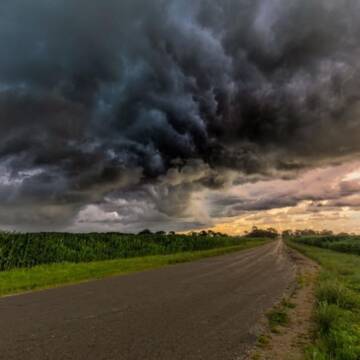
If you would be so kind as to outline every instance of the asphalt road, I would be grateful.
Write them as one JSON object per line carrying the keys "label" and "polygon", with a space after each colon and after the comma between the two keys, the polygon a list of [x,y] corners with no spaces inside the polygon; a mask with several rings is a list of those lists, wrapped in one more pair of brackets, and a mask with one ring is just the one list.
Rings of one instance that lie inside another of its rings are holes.
{"label": "asphalt road", "polygon": [[194,360],[234,360],[241,359],[247,348],[255,342],[254,332],[261,316],[283,293],[294,278],[294,270],[280,240],[255,249],[190,263],[182,264],[156,270],[28,294],[0,299],[0,359],[9,360],[62,360],[66,359],[77,360]]}

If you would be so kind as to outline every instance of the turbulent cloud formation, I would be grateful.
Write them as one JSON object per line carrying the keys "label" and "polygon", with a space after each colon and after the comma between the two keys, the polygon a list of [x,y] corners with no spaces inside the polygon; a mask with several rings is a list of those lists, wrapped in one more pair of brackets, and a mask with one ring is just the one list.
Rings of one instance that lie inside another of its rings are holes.
{"label": "turbulent cloud formation", "polygon": [[[29,229],[62,229],[76,224],[115,224],[130,230],[148,225],[156,228],[175,221],[175,226],[184,229],[211,224],[212,214],[200,207],[202,193],[207,189],[214,190],[271,177],[293,177],[299,170],[326,164],[333,164],[356,157],[360,149],[360,77],[358,61],[360,54],[360,3],[356,0],[163,0],[81,0],[77,1],[63,0],[3,0],[0,5],[0,116],[0,225]],[[294,201],[290,198],[278,200],[286,204]]]}

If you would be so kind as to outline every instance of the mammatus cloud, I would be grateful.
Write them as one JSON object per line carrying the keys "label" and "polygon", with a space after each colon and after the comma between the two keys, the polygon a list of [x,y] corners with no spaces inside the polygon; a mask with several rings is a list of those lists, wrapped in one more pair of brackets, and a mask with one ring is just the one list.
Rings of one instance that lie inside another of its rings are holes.
{"label": "mammatus cloud", "polygon": [[286,1],[282,0],[166,0],[46,1],[4,0],[0,6],[0,47],[5,50],[0,59],[0,224],[21,229],[62,229],[81,224],[135,229],[146,226],[157,228],[172,222],[179,229],[210,225],[228,211],[254,210],[290,205],[299,200],[296,195],[286,194],[271,202],[250,202],[245,197],[229,208],[232,198],[220,199],[223,209],[209,200],[205,206],[205,193],[274,177],[292,178],[303,169],[336,164],[356,157],[360,149],[360,111],[359,86],[360,26],[358,20],[360,5],[357,0]]}

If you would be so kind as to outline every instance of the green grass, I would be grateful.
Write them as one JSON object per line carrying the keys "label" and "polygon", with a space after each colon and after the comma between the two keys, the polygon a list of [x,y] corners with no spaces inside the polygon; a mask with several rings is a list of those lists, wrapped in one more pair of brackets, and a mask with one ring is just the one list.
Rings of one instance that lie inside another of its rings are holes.
{"label": "green grass", "polygon": [[270,330],[275,333],[279,332],[278,331],[278,327],[287,325],[289,321],[289,318],[287,310],[284,306],[280,306],[282,307],[277,307],[267,313],[268,323],[269,321]]}
{"label": "green grass", "polygon": [[313,360],[360,360],[360,256],[341,253],[326,249],[302,244],[294,242],[288,242],[290,246],[298,250],[319,263],[323,267],[319,277],[316,292],[316,298],[317,302],[315,314],[316,328],[314,344],[307,352],[307,358]]}
{"label": "green grass", "polygon": [[284,298],[281,302],[281,306],[282,306],[286,309],[292,309],[296,308],[296,304],[292,303],[289,298]]}
{"label": "green grass", "polygon": [[162,267],[168,265],[193,261],[204,258],[222,255],[259,246],[264,244],[269,240],[261,239],[253,239],[251,240],[244,240],[240,245],[201,251],[185,252],[175,254],[150,256],[85,263],[67,263],[44,265],[40,265],[30,268],[23,268],[0,272],[0,296],[25,292],[37,289],[43,289],[68,284],[72,284],[95,279],[99,279],[110,276],[116,275],[120,275],[148,270]]}
{"label": "green grass", "polygon": [[289,310],[294,309],[296,306],[290,299],[289,297],[284,297],[281,301],[281,302],[274,306],[271,310],[266,313],[266,316],[268,320],[269,327],[271,332],[275,333],[279,333],[280,332],[279,327],[283,327],[289,324],[290,319],[289,314],[288,315]]}
{"label": "green grass", "polygon": [[265,348],[270,344],[271,338],[269,336],[262,334],[264,335],[260,335],[257,340],[257,345],[261,348]]}

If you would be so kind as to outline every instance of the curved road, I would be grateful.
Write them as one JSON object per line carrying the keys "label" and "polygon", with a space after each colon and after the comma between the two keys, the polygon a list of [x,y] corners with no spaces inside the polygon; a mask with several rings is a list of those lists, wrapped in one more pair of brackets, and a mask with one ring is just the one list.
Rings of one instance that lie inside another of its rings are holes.
{"label": "curved road", "polygon": [[283,293],[294,278],[294,268],[280,240],[254,249],[232,254],[140,273],[12,297],[0,299],[0,358],[8,360],[78,360],[200,360],[236,360],[242,358],[246,349],[255,342],[254,330],[262,315]]}

